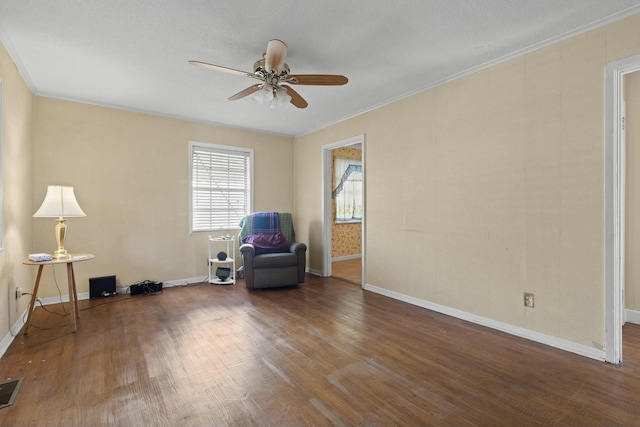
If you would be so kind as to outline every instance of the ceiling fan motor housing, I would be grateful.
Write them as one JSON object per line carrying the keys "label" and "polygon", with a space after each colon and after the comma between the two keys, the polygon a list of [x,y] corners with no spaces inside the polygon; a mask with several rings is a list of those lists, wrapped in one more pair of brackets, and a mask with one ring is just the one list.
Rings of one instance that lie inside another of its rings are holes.
{"label": "ceiling fan motor housing", "polygon": [[287,77],[290,71],[289,65],[285,63],[282,72],[278,75],[276,70],[269,72],[266,70],[265,59],[262,59],[255,62],[253,67],[254,73],[257,77],[262,78],[269,79],[269,78],[273,79],[275,78],[279,79],[283,79]]}

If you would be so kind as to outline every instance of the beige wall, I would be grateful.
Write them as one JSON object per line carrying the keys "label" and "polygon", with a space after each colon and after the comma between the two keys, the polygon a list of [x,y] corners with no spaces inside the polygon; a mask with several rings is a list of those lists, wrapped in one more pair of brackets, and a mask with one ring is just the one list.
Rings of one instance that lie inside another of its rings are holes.
{"label": "beige wall", "polygon": [[[300,240],[310,242],[310,268],[322,272],[321,145],[366,133],[366,284],[599,349],[604,345],[604,71],[605,63],[640,53],[640,14],[629,18],[495,66],[297,139],[294,146],[294,209],[298,220],[307,226],[299,231]],[[534,292],[537,306],[533,309],[523,307],[523,292]]]}
{"label": "beige wall", "polygon": [[640,261],[640,211],[640,71],[624,76],[624,97],[626,104],[626,162],[626,206],[625,254],[626,258],[625,269],[625,308],[640,312]]}
{"label": "beige wall", "polygon": [[31,164],[32,150],[32,111],[33,97],[3,45],[0,43],[0,79],[3,91],[2,102],[2,186],[3,193],[2,208],[2,245],[4,249],[0,254],[0,320],[0,341],[9,336],[9,329],[28,306],[28,298],[24,297],[16,303],[14,295],[16,286],[23,286],[26,293],[32,289],[32,271],[21,263],[31,248],[32,231],[31,226],[31,212],[32,168]]}
{"label": "beige wall", "polygon": [[[189,235],[188,205],[189,141],[195,141],[252,148],[255,155],[255,210],[291,211],[293,207],[292,161],[293,139],[268,135],[40,97],[36,97],[34,113],[33,193],[31,199],[34,212],[42,201],[48,184],[74,185],[76,197],[88,217],[69,219],[66,249],[71,252],[89,252],[97,255],[95,260],[76,264],[78,292],[88,292],[88,277],[116,274],[120,286],[146,279],[166,281],[206,276],[206,239],[209,233],[200,232]],[[55,220],[38,218],[33,220],[34,234],[33,251],[50,252],[55,249],[54,228]],[[57,296],[51,274],[45,274],[41,296]],[[61,267],[57,277],[64,287],[66,276]]]}

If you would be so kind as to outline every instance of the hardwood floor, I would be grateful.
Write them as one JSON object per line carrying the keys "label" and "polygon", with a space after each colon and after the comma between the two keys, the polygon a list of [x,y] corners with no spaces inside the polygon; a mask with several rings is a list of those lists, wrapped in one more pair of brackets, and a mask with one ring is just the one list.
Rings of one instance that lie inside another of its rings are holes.
{"label": "hardwood floor", "polygon": [[[342,280],[308,277],[306,284],[293,288],[248,292],[242,280],[235,286],[202,285],[168,289],[157,295],[116,296],[111,299],[82,301],[77,333],[73,333],[70,318],[36,309],[29,336],[18,335],[0,362],[0,379],[25,378],[14,405],[0,410],[0,425],[95,426],[383,426],[392,425],[415,426],[638,425],[640,421],[640,326],[624,326],[624,365],[614,366],[568,353],[367,292]],[[46,307],[61,313],[61,305]]]}
{"label": "hardwood floor", "polygon": [[357,284],[361,285],[362,281],[362,265],[361,258],[353,259],[341,261],[336,261],[332,262],[332,271],[331,276],[335,278],[339,278]]}

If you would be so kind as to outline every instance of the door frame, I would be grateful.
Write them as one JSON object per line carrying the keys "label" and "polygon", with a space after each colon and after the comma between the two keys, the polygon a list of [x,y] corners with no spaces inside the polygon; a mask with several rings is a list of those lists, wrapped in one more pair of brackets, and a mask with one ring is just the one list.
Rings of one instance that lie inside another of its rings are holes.
{"label": "door frame", "polygon": [[625,169],[626,159],[624,141],[624,128],[623,81],[624,75],[640,70],[640,54],[607,64],[605,70],[605,361],[615,364],[622,363],[622,327],[624,323],[625,224]]}
{"label": "door frame", "polygon": [[365,288],[366,240],[366,186],[365,143],[365,134],[355,136],[328,144],[322,146],[322,168],[323,172],[322,187],[322,207],[323,217],[322,221],[323,261],[322,277],[328,277],[331,275],[332,243],[332,238],[331,234],[332,224],[331,198],[332,190],[331,161],[331,151],[337,148],[349,146],[357,144],[361,144],[362,148],[363,188],[363,215],[361,235],[362,276],[361,281],[361,286]]}

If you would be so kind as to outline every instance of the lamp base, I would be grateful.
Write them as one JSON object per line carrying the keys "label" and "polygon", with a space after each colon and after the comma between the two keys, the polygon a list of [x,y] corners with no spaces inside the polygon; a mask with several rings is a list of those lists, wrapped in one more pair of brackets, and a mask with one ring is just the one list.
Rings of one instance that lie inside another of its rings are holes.
{"label": "lamp base", "polygon": [[66,235],[66,226],[64,217],[59,217],[55,228],[56,238],[58,248],[54,251],[53,258],[57,260],[64,260],[72,258],[67,252],[64,247],[64,243]]}
{"label": "lamp base", "polygon": [[54,259],[59,260],[63,260],[70,259],[71,255],[63,248],[58,248],[58,249],[54,251],[53,256]]}

